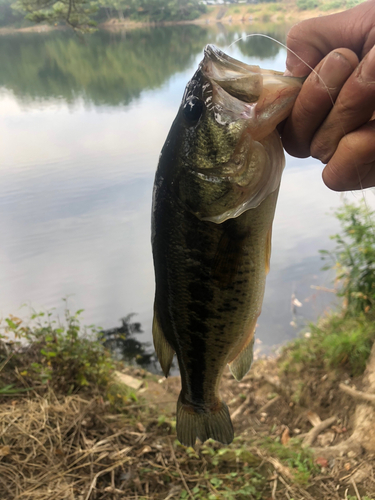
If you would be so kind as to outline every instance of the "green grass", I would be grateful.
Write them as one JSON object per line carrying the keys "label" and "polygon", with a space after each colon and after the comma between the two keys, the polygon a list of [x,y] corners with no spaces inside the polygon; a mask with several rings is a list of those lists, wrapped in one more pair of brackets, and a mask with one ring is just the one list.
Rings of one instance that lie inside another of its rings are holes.
{"label": "green grass", "polygon": [[372,345],[375,340],[375,325],[374,318],[363,313],[355,317],[348,317],[338,313],[332,313],[317,324],[309,324],[310,334],[308,338],[304,336],[291,343],[284,349],[281,367],[283,371],[297,372],[307,366],[319,369],[332,368],[346,371],[352,376],[358,376],[364,372],[368,358],[370,354]]}
{"label": "green grass", "polygon": [[301,10],[312,10],[320,6],[321,4],[322,3],[318,0],[297,0],[296,4],[300,11]]}
{"label": "green grass", "polygon": [[311,476],[319,471],[318,467],[314,462],[314,458],[310,449],[301,447],[301,441],[297,440],[291,439],[287,445],[281,444],[280,439],[273,439],[266,437],[260,444],[261,447],[269,452],[272,456],[276,456],[284,465],[288,466],[292,473],[294,478],[294,482],[302,486],[306,486],[309,482]]}
{"label": "green grass", "polygon": [[320,6],[322,11],[326,11],[336,9],[347,6],[346,5],[346,1],[344,0],[335,0],[331,1]]}

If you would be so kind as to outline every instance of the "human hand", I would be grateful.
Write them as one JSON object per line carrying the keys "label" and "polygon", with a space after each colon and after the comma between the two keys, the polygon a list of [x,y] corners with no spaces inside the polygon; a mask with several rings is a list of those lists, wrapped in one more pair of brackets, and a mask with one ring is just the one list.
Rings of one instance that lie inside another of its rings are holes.
{"label": "human hand", "polygon": [[375,186],[375,12],[375,0],[370,0],[342,13],[307,20],[293,26],[288,35],[287,46],[318,73],[319,77],[289,50],[287,58],[287,74],[295,76],[309,75],[304,83],[292,111],[282,131],[282,140],[287,153],[297,157],[312,156],[327,164],[323,171],[323,180],[329,188],[339,191],[358,189]]}

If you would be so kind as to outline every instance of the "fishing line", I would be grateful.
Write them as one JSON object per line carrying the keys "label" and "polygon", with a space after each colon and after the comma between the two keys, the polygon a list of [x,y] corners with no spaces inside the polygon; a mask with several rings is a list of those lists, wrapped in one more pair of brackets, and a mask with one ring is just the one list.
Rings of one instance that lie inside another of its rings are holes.
{"label": "fishing line", "polygon": [[[295,52],[284,44],[278,40],[268,35],[260,33],[253,33],[240,37],[231,43],[228,47],[229,48],[239,42],[251,37],[258,36],[268,39],[278,44],[285,49],[290,52],[298,59],[310,69],[318,78],[323,85],[327,92],[329,96],[331,102],[333,107],[335,105],[335,101],[334,101],[329,88],[325,83],[323,79],[316,70],[305,61]],[[360,187],[368,218],[370,211],[367,202],[362,181],[359,172],[358,163],[353,163],[356,169]],[[372,222],[369,218],[370,226],[375,237],[375,228],[372,224]],[[340,124],[343,133],[345,137],[347,134],[341,122]]]}

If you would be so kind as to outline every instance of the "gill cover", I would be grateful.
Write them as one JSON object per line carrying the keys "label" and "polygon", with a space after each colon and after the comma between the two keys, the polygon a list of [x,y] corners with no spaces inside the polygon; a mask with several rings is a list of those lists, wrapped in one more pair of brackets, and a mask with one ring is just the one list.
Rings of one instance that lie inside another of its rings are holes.
{"label": "gill cover", "polygon": [[213,46],[208,45],[205,49],[204,57],[197,72],[187,86],[182,106],[185,119],[191,128],[189,156],[190,160],[187,176],[194,176],[195,180],[183,180],[180,184],[180,198],[198,218],[220,224],[227,219],[237,217],[247,210],[258,206],[273,192],[279,188],[282,173],[285,163],[282,145],[276,127],[289,113],[301,86],[301,79],[285,77],[280,73],[245,64],[228,56]]}

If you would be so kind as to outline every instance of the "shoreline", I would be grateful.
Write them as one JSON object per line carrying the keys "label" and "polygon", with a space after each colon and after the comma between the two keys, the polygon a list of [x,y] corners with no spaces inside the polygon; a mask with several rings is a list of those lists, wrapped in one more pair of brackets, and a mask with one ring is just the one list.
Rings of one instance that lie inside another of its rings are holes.
{"label": "shoreline", "polygon": [[[280,10],[274,11],[270,8],[273,4],[266,4],[243,5],[237,6],[234,10],[231,5],[227,8],[222,6],[212,7],[208,12],[193,20],[181,21],[166,21],[162,22],[140,21],[135,21],[128,18],[121,20],[117,18],[113,18],[101,23],[97,26],[98,30],[109,31],[123,31],[141,28],[149,28],[178,25],[185,25],[214,26],[216,25],[251,26],[255,24],[266,24],[270,23],[282,25],[286,24],[291,26],[306,19],[324,16],[334,14],[341,12],[346,9],[333,9],[326,12],[319,8],[311,10],[300,10],[294,5],[289,7],[286,13],[282,4]],[[7,35],[17,33],[44,33],[57,30],[62,31],[70,29],[69,27],[59,25],[37,24],[37,25],[19,28],[11,27],[0,27],[0,35]]]}

